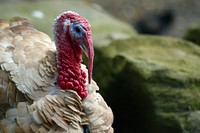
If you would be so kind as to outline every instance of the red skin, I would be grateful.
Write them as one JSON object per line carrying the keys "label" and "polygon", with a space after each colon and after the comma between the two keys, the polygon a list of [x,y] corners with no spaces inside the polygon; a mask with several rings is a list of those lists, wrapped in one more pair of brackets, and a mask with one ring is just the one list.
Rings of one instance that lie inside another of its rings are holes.
{"label": "red skin", "polygon": [[77,41],[75,40],[72,41],[69,31],[70,24],[68,25],[63,25],[67,18],[68,19],[72,22],[77,22],[81,23],[86,31],[86,33],[84,37],[85,42],[87,42],[88,56],[88,79],[89,83],[91,82],[93,63],[93,58],[94,56],[93,47],[91,35],[91,29],[89,24],[88,21],[77,14],[72,12],[68,12],[60,15],[55,22],[54,27],[54,35],[58,53],[57,54],[57,63],[59,74],[57,79],[57,83],[60,88],[65,90],[66,89],[72,89],[76,91],[78,91],[77,92],[81,98],[85,98],[87,96],[88,92],[85,86],[86,80],[86,73],[82,71],[81,67],[82,57],[82,51]]}

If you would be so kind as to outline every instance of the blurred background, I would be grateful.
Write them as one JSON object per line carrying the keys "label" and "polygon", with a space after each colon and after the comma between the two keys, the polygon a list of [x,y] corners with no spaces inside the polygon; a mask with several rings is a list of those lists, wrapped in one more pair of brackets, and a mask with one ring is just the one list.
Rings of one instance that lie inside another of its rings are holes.
{"label": "blurred background", "polygon": [[116,133],[200,133],[200,66],[200,1],[198,0],[108,0],[15,0],[0,0],[0,18],[8,20],[15,16],[19,16],[29,19],[36,28],[46,33],[52,38],[52,27],[55,17],[64,11],[71,10],[76,12],[88,19],[92,26],[94,45],[95,46],[94,79],[100,87],[100,92],[114,112],[115,119],[113,125]]}

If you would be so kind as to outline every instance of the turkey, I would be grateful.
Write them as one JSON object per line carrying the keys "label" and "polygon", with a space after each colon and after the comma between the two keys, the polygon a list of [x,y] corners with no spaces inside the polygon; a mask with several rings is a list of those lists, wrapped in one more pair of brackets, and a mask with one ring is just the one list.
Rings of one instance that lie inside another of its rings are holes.
{"label": "turkey", "polygon": [[[113,114],[111,109],[106,103],[102,97],[98,92],[99,89],[96,83],[92,79],[93,62],[94,54],[91,32],[91,27],[87,20],[76,13],[71,11],[67,11],[59,15],[55,20],[53,28],[54,39],[55,43],[46,34],[35,29],[32,26],[27,19],[16,17],[12,19],[8,22],[4,20],[0,20],[0,112],[4,115],[0,122],[0,132],[5,133],[30,133],[34,132],[41,133],[61,133],[113,133],[112,122],[113,124]],[[88,71],[85,65],[82,64],[82,51],[88,57]]]}

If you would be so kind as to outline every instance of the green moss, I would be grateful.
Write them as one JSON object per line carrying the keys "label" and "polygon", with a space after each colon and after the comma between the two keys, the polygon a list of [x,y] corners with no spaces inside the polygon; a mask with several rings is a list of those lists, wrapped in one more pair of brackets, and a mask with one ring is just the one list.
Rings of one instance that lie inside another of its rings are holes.
{"label": "green moss", "polygon": [[[166,132],[175,133],[181,133],[185,130],[190,131],[191,126],[187,119],[190,112],[200,109],[200,100],[199,102],[200,95],[200,47],[199,47],[192,43],[179,39],[163,37],[149,36],[135,36],[126,40],[118,40],[113,42],[108,46],[96,49],[99,53],[96,55],[98,59],[95,65],[96,70],[94,76],[100,87],[103,91],[108,102],[113,108],[114,114],[116,111],[117,116],[115,117],[116,121],[122,117],[118,110],[123,111],[123,108],[129,107],[127,115],[129,111],[136,112],[141,112],[136,115],[132,115],[132,118],[124,118],[124,123],[129,122],[136,124],[138,119],[144,119],[143,127],[149,127],[144,123],[148,124],[154,122],[149,131],[143,131],[146,133],[158,133],[162,133],[161,129],[165,129]],[[140,130],[132,124],[131,126],[126,128],[134,127],[137,131],[131,129],[132,133]],[[120,100],[127,101],[126,105],[120,102]],[[124,132],[123,128],[119,130]],[[136,121],[132,120],[136,118]]]}
{"label": "green moss", "polygon": [[[109,15],[105,12],[101,10],[99,10],[95,8],[90,4],[81,0],[71,1],[73,0],[44,0],[42,1],[35,1],[27,2],[29,1],[17,2],[13,2],[9,3],[5,2],[0,4],[0,14],[1,18],[5,19],[9,19],[15,16],[18,16],[28,18],[36,28],[46,33],[52,37],[52,27],[54,20],[58,14],[63,13],[61,12],[71,10],[78,13],[84,17],[88,19],[92,27],[93,35],[94,42],[95,46],[108,45],[112,40],[116,40],[118,38],[127,38],[136,34],[135,30],[129,25],[127,23],[120,21]],[[37,18],[32,15],[33,11],[36,11],[34,10],[41,11],[45,14],[43,18]]]}
{"label": "green moss", "polygon": [[158,132],[159,133],[159,132],[170,133],[182,133],[182,129],[181,124],[178,120],[179,117],[177,115],[170,113],[172,114],[168,113],[167,114],[165,113],[156,114],[158,115],[157,119],[158,117],[157,121],[158,125],[157,124],[158,130],[157,128]]}
{"label": "green moss", "polygon": [[193,42],[199,45],[200,45],[200,37],[199,39],[200,33],[200,26],[199,22],[195,24],[188,28],[188,29],[183,37],[185,39]]}
{"label": "green moss", "polygon": [[143,69],[146,71],[148,70],[152,72],[146,72],[149,73],[156,72],[160,71],[168,76],[179,78],[181,78],[183,81],[185,76],[186,80],[187,78],[191,76],[191,75],[196,77],[196,78],[200,77],[200,73],[196,72],[198,69],[200,65],[200,57],[199,59],[200,53],[200,48],[191,43],[171,38],[160,37],[146,36],[137,36],[132,38],[125,41],[116,41],[114,42],[109,46],[105,49],[104,54],[105,54],[111,57],[111,58],[117,55],[121,55],[125,57],[129,60],[133,62],[137,62],[138,68]]}

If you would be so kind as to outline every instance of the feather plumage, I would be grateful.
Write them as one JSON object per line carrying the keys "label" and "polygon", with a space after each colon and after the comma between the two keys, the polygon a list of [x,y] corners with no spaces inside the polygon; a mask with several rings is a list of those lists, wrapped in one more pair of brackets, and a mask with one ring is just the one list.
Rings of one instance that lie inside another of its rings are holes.
{"label": "feather plumage", "polygon": [[[113,132],[111,125],[113,121],[113,115],[111,110],[97,91],[98,87],[94,81],[90,84],[88,84],[87,77],[85,85],[89,91],[87,97],[83,99],[73,90],[60,90],[56,83],[56,78],[58,74],[56,63],[56,49],[55,45],[47,35],[33,28],[27,19],[16,17],[9,22],[0,19],[0,112],[6,116],[0,120],[0,128],[3,133],[10,133],[15,132],[19,133],[24,132],[28,133],[35,132],[55,132],[60,133],[65,132],[76,133],[80,133],[84,132],[83,124],[89,127],[90,132],[94,133]],[[87,74],[87,70],[85,66],[81,65],[83,71]]]}

